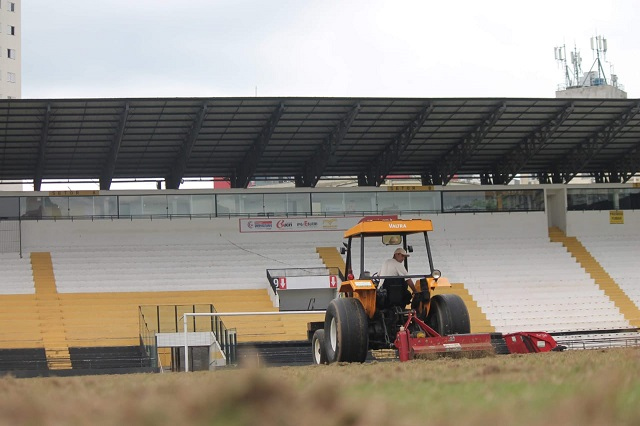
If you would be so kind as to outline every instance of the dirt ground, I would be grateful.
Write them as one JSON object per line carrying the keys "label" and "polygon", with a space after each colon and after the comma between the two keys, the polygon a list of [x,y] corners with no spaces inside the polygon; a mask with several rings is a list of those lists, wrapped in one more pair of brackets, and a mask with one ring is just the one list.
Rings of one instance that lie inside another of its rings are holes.
{"label": "dirt ground", "polygon": [[212,425],[374,425],[467,425],[488,424],[549,425],[640,425],[640,348],[630,348],[541,354],[492,356],[479,359],[456,359],[418,360],[402,363],[398,361],[299,367],[275,367],[251,366],[207,372],[21,379],[10,377],[0,378],[0,425]]}

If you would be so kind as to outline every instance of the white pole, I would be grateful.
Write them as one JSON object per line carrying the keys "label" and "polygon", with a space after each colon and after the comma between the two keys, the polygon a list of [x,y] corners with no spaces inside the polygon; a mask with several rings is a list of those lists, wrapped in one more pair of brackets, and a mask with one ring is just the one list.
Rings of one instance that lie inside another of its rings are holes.
{"label": "white pole", "polygon": [[189,361],[188,350],[188,331],[187,320],[188,316],[186,313],[183,317],[184,329],[184,352],[185,368],[185,372],[189,371],[188,365]]}
{"label": "white pole", "polygon": [[327,311],[323,310],[317,310],[315,311],[289,311],[275,312],[271,311],[261,312],[244,312],[210,313],[184,313],[184,316],[209,316],[214,317],[218,316],[222,317],[227,316],[239,316],[262,315],[278,315],[301,314],[323,314]]}

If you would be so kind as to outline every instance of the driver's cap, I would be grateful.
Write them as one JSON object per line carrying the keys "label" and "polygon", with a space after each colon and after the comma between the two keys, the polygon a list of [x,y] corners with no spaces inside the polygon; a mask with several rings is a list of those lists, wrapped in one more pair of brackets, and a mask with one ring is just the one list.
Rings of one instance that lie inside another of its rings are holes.
{"label": "driver's cap", "polygon": [[409,257],[409,254],[402,248],[397,248],[394,253],[394,257],[397,254],[401,254],[406,257]]}

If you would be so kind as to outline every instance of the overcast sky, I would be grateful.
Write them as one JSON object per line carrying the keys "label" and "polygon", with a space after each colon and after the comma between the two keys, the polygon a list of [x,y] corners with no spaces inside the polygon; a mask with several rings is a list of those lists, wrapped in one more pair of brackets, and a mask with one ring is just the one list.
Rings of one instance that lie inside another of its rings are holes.
{"label": "overcast sky", "polygon": [[636,0],[583,1],[465,1],[397,0],[262,0],[107,0],[22,0],[22,98],[248,96],[260,96],[417,97],[554,97],[556,88],[563,80],[563,73],[554,60],[554,46],[565,44],[572,49],[575,42],[583,57],[583,71],[594,63],[589,41],[596,33],[608,38],[608,58],[630,98],[640,97],[640,27],[636,23],[640,6]]}

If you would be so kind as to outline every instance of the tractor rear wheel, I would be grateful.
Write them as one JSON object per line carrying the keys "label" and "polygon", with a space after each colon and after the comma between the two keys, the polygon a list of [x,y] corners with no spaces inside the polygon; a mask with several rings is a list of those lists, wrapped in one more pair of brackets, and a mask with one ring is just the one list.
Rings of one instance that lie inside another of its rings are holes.
{"label": "tractor rear wheel", "polygon": [[314,332],[312,339],[312,346],[313,364],[327,364],[327,359],[325,341],[325,333],[323,329],[319,329]]}
{"label": "tractor rear wheel", "polygon": [[366,358],[368,349],[368,319],[361,302],[355,298],[350,297],[334,299],[330,302],[325,315],[325,329],[324,327],[326,356],[329,363],[340,362],[364,362]]}
{"label": "tractor rear wheel", "polygon": [[441,294],[433,297],[431,301],[429,312],[427,318],[427,324],[442,336],[454,334],[466,334],[470,333],[470,321],[468,311],[461,297],[454,294]]}

